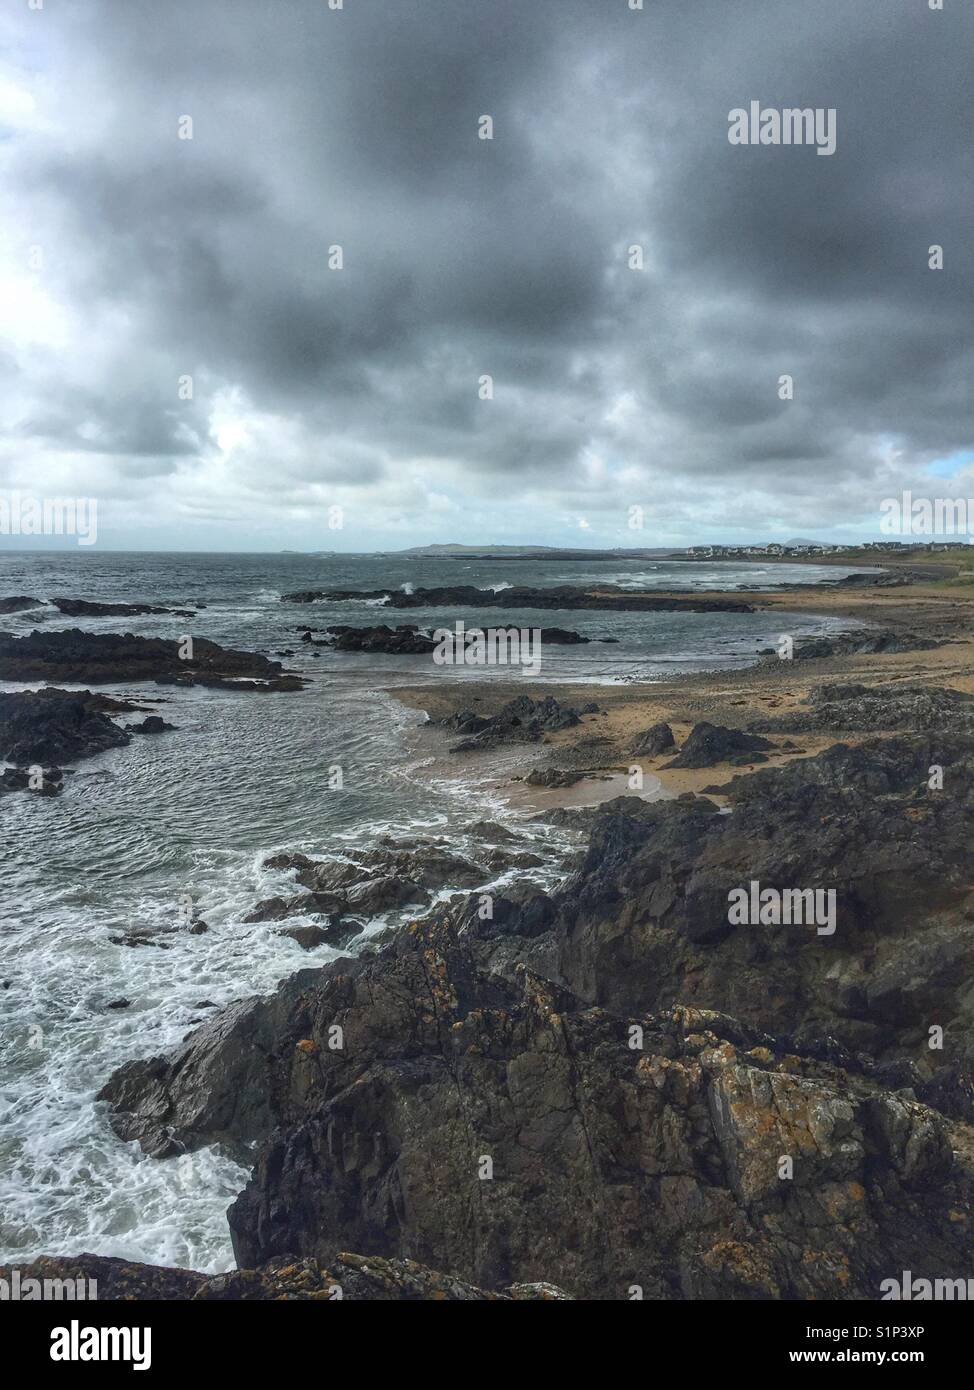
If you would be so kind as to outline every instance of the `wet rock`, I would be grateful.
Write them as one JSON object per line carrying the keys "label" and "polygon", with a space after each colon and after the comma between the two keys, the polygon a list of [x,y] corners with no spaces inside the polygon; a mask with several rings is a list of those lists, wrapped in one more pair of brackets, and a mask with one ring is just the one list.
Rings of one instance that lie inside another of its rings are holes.
{"label": "wet rock", "polygon": [[287,897],[275,896],[261,901],[242,919],[246,924],[282,920],[292,916],[321,914],[339,916],[346,911],[349,904],[344,894],[318,891]]}
{"label": "wet rock", "polygon": [[193,639],[192,658],[180,658],[181,644],[178,640],[85,632],[78,628],[59,631],[34,631],[20,638],[0,634],[0,680],[64,680],[95,684],[113,681],[154,681],[158,683],[213,686],[233,690],[294,690],[304,686],[299,677],[283,675],[281,664],[261,655],[227,649],[202,637]]}
{"label": "wet rock", "polygon": [[[712,1011],[684,1007],[636,1017],[585,1005],[574,995],[524,969],[500,975],[489,962],[511,940],[457,930],[449,920],[429,920],[404,933],[372,960],[342,960],[288,982],[273,996],[199,1029],[176,1059],[120,1069],[113,1081],[116,1125],[150,1149],[197,1145],[234,1134],[261,1142],[253,1179],[229,1213],[238,1262],[248,1268],[287,1255],[328,1265],[350,1244],[386,1260],[419,1259],[488,1290],[539,1282],[556,1265],[560,1287],[587,1299],[622,1298],[634,1282],[651,1298],[875,1298],[890,1267],[963,1273],[971,1254],[970,1222],[951,1217],[971,1211],[969,1159],[946,1154],[943,1119],[915,1102],[886,1114],[888,1093],[863,1074],[790,1052],[782,1040]],[[956,1151],[964,1155],[974,1134],[955,1123]],[[781,1154],[793,1156],[793,1179],[780,1177]],[[343,1049],[328,1046],[335,1022],[343,1029]]]}
{"label": "wet rock", "polygon": [[128,733],[112,722],[104,710],[129,710],[135,706],[94,696],[89,691],[71,692],[50,688],[45,690],[0,694],[0,756],[20,767],[72,763],[110,749],[125,746],[129,741]]}
{"label": "wet rock", "polygon": [[182,617],[196,617],[196,611],[141,604],[89,602],[85,600],[55,597],[49,600],[63,615],[70,617],[132,616],[169,614]]}
{"label": "wet rock", "polygon": [[541,644],[564,645],[571,645],[586,644],[591,640],[575,631],[558,628],[546,628],[542,627],[539,631]]}
{"label": "wet rock", "polygon": [[150,735],[170,731],[176,731],[176,726],[166,722],[159,716],[152,715],[147,717],[142,723],[126,726],[126,732],[134,734]]}
{"label": "wet rock", "polygon": [[58,795],[63,789],[63,771],[58,768],[41,769],[40,777],[24,768],[6,768],[0,774],[0,795],[17,792],[25,792],[46,797]]}
{"label": "wet rock", "polygon": [[330,643],[337,651],[350,652],[362,652],[397,655],[410,654],[430,654],[438,645],[431,637],[422,633],[413,625],[404,625],[392,628],[385,624],[371,627],[359,627],[337,626],[330,629],[331,636]]}
{"label": "wet rock", "polygon": [[577,609],[627,611],[752,612],[754,607],[745,601],[696,595],[679,597],[652,593],[635,594],[608,584],[600,584],[596,590],[569,585],[534,588],[518,587],[487,591],[471,586],[451,586],[416,589],[410,592],[402,590],[303,590],[282,595],[282,602],[305,604],[321,601],[329,602],[386,600],[387,606],[395,609],[442,607],[454,609],[502,608]]}
{"label": "wet rock", "polygon": [[345,946],[363,931],[363,923],[352,920],[335,921],[327,926],[312,924],[279,929],[278,934],[293,940],[305,950],[311,950],[323,945],[340,948]]}
{"label": "wet rock", "polygon": [[373,916],[414,903],[428,903],[430,894],[416,883],[394,876],[384,876],[353,885],[347,892],[348,906],[352,909]]}
{"label": "wet rock", "polygon": [[24,596],[9,596],[0,599],[0,614],[12,614],[43,605],[43,600]]}

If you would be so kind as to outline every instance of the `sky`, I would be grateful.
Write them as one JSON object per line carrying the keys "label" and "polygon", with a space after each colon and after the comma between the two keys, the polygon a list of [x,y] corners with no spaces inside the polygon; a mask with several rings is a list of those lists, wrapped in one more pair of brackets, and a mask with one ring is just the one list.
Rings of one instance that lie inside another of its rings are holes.
{"label": "sky", "polygon": [[[974,10],[962,0],[716,0],[462,0],[278,0],[4,0],[0,24],[0,494],[97,499],[99,546],[122,549],[363,551],[438,542],[621,546],[879,538],[880,501],[898,495],[974,497],[973,142],[969,76]],[[730,112],[760,106],[834,109],[835,146],[730,143]],[[943,246],[943,269],[929,268],[932,245]]]}

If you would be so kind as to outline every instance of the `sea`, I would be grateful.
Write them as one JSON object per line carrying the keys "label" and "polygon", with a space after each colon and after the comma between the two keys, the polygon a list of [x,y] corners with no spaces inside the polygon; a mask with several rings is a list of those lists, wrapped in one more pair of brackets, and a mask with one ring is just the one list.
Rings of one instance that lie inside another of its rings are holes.
{"label": "sea", "polygon": [[[834,580],[847,572],[832,566],[722,562],[433,558],[402,555],[142,554],[81,550],[38,553],[0,551],[0,597],[17,594],[197,608],[197,616],[65,619],[52,605],[0,619],[7,633],[72,627],[177,638],[187,634],[275,657],[311,681],[303,693],[244,693],[119,682],[98,689],[151,705],[178,729],[81,762],[56,799],[17,794],[0,797],[0,1264],[85,1252],[215,1273],[234,1267],[225,1210],[248,1180],[248,1169],[215,1148],[156,1161],[115,1137],[95,1093],[121,1063],[167,1052],[218,1008],[243,997],[270,992],[283,977],[334,957],[327,945],[308,953],[269,924],[242,921],[257,899],[295,890],[290,877],[263,867],[280,850],[326,855],[420,835],[447,835],[462,852],[468,825],[485,818],[519,824],[556,874],[569,832],[539,825],[460,764],[430,776],[431,757],[413,735],[423,716],[395,699],[395,688],[452,679],[518,678],[511,668],[438,668],[429,657],[337,653],[300,642],[301,631],[334,623],[439,626],[560,626],[616,642],[544,648],[540,684],[650,683],[683,672],[746,666],[780,635],[782,616],[757,613],[613,613],[496,608],[491,601],[504,586],[612,583],[631,591],[745,589]],[[386,610],[382,600],[298,606],[280,601],[283,593],[311,589],[394,589],[471,584],[484,594],[477,611]],[[789,616],[788,631],[795,637],[839,630],[840,619]],[[188,898],[210,930],[200,935],[171,931]],[[141,929],[163,932],[164,945],[127,947],[118,938]],[[369,935],[396,922],[394,917],[372,922]],[[0,682],[1,690],[30,689],[24,683]]]}

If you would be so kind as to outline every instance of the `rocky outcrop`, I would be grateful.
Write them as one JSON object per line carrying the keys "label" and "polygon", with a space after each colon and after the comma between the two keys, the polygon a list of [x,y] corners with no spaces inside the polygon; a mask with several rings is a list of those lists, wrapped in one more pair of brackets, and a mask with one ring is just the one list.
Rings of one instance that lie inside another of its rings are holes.
{"label": "rocky outcrop", "polygon": [[113,617],[169,614],[182,617],[196,617],[195,610],[155,606],[150,604],[104,603],[77,599],[53,597],[48,601],[66,617]]}
{"label": "rocky outcrop", "polygon": [[94,684],[119,681],[153,681],[157,683],[213,686],[228,690],[277,691],[302,689],[304,682],[296,676],[284,675],[281,663],[257,654],[226,649],[204,638],[193,638],[191,653],[177,640],[110,634],[97,634],[75,629],[60,631],[35,631],[20,638],[0,634],[0,680],[62,680]]}
{"label": "rocky outcrop", "polygon": [[567,585],[536,588],[512,587],[495,591],[479,589],[473,586],[451,586],[402,590],[305,590],[282,595],[282,601],[294,604],[308,604],[318,602],[373,602],[384,599],[388,607],[397,609],[445,607],[458,610],[491,608],[542,609],[570,609],[632,611],[752,612],[753,606],[742,600],[713,597],[635,593],[605,583],[596,589]]}
{"label": "rocky outcrop", "polygon": [[16,792],[29,792],[44,796],[54,796],[59,794],[63,788],[63,771],[56,767],[49,767],[33,773],[23,768],[6,768],[0,775],[0,795]]}
{"label": "rocky outcrop", "polygon": [[[885,630],[864,630],[798,640],[794,645],[791,658],[798,661],[856,655],[891,654],[930,650],[946,645],[946,639],[933,638],[914,633]],[[775,648],[763,649],[762,654],[778,659]]]}
{"label": "rocky outcrop", "polygon": [[545,788],[570,788],[583,779],[585,773],[554,768],[534,769],[524,779],[527,785]]}
{"label": "rocky outcrop", "polygon": [[635,756],[658,756],[676,747],[674,736],[669,724],[661,721],[635,736],[630,745],[629,752]]}
{"label": "rocky outcrop", "polygon": [[19,596],[9,596],[0,598],[0,614],[13,614],[33,608],[42,606],[43,600],[23,595]]}
{"label": "rocky outcrop", "polygon": [[464,740],[451,748],[451,752],[474,751],[504,743],[538,742],[548,733],[573,727],[580,722],[579,713],[574,708],[563,706],[553,697],[549,696],[536,700],[528,696],[519,696],[505,705],[493,716],[482,716],[468,710],[462,710],[440,721],[431,721],[437,726],[465,735]]}
{"label": "rocky outcrop", "polygon": [[898,732],[934,732],[948,728],[974,732],[974,696],[954,689],[909,683],[890,685],[866,685],[854,683],[830,683],[810,688],[807,709],[751,723],[750,728],[782,733],[833,732],[870,732],[888,730]]}
{"label": "rocky outcrop", "polygon": [[22,1292],[30,1281],[56,1281],[60,1290],[69,1280],[73,1290],[95,1286],[98,1301],[385,1301],[565,1301],[569,1296],[552,1284],[517,1285],[499,1293],[492,1293],[407,1260],[392,1260],[341,1252],[325,1267],[311,1259],[277,1259],[255,1269],[241,1269],[215,1276],[187,1270],[154,1266],[84,1254],[74,1257],[41,1257],[23,1266],[0,1266],[0,1277],[9,1283],[16,1277]]}
{"label": "rocky outcrop", "polygon": [[432,920],[401,935],[372,962],[342,962],[288,982],[271,1000],[245,1004],[196,1033],[176,1060],[124,1067],[106,1090],[122,1133],[158,1153],[222,1138],[263,1141],[252,1182],[229,1213],[239,1263],[248,1267],[288,1253],[328,1265],[348,1243],[371,1256],[429,1262],[490,1290],[551,1275],[575,1296],[626,1299],[637,1285],[646,1298],[874,1298],[890,1268],[962,1273],[971,1255],[970,1223],[956,1218],[971,1209],[970,1130],[905,1095],[891,1093],[862,1070],[794,1050],[791,1043],[710,1011],[682,1008],[634,1016],[590,1006],[524,968],[504,977],[489,969],[490,937]]}
{"label": "rocky outcrop", "polygon": [[150,715],[138,724],[126,725],[126,732],[131,734],[152,735],[176,730],[176,726],[165,721],[160,716]]}
{"label": "rocky outcrop", "polygon": [[695,725],[675,758],[664,766],[671,768],[696,769],[710,767],[723,762],[751,763],[762,760],[759,755],[775,747],[770,741],[760,736],[704,722]]}
{"label": "rocky outcrop", "polygon": [[[238,1263],[249,1269],[286,1256],[328,1268],[348,1246],[370,1259],[415,1260],[486,1291],[553,1278],[574,1297],[676,1299],[875,1299],[892,1270],[927,1278],[966,1277],[974,1250],[974,1035],[969,981],[974,971],[974,735],[938,734],[878,739],[732,780],[730,815],[705,798],[651,803],[628,797],[564,821],[588,826],[591,841],[576,872],[552,895],[529,886],[468,896],[401,929],[376,955],[341,959],[288,980],[269,998],[241,1002],[192,1033],[177,1054],[122,1066],[102,1091],[118,1134],[161,1156],[219,1141],[242,1158],[258,1150],[252,1180],[229,1212]],[[735,920],[728,911],[730,891],[755,884],[766,889],[835,892],[833,930],[820,934],[815,921]],[[294,856],[289,863],[312,891],[334,891],[343,867]]]}
{"label": "rocky outcrop", "polygon": [[335,650],[346,652],[363,652],[398,655],[407,654],[430,654],[437,645],[432,638],[420,632],[415,625],[401,625],[393,629],[385,624],[372,627],[358,627],[338,626],[328,629],[331,635],[327,645],[333,646]]}
{"label": "rocky outcrop", "polygon": [[128,732],[118,727],[107,715],[137,709],[135,705],[95,695],[89,691],[71,692],[54,688],[6,694],[0,693],[0,757],[20,767],[70,764],[110,749],[125,746],[129,741]]}

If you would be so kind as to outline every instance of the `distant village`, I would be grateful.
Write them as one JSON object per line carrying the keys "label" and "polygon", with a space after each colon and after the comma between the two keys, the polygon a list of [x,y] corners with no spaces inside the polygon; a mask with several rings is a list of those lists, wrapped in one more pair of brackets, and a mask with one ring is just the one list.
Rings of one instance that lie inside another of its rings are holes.
{"label": "distant village", "polygon": [[844,554],[853,551],[917,553],[928,553],[956,549],[959,541],[939,542],[869,541],[850,546],[807,542],[809,543],[754,545],[714,545],[689,547],[683,554],[690,559],[792,558]]}

